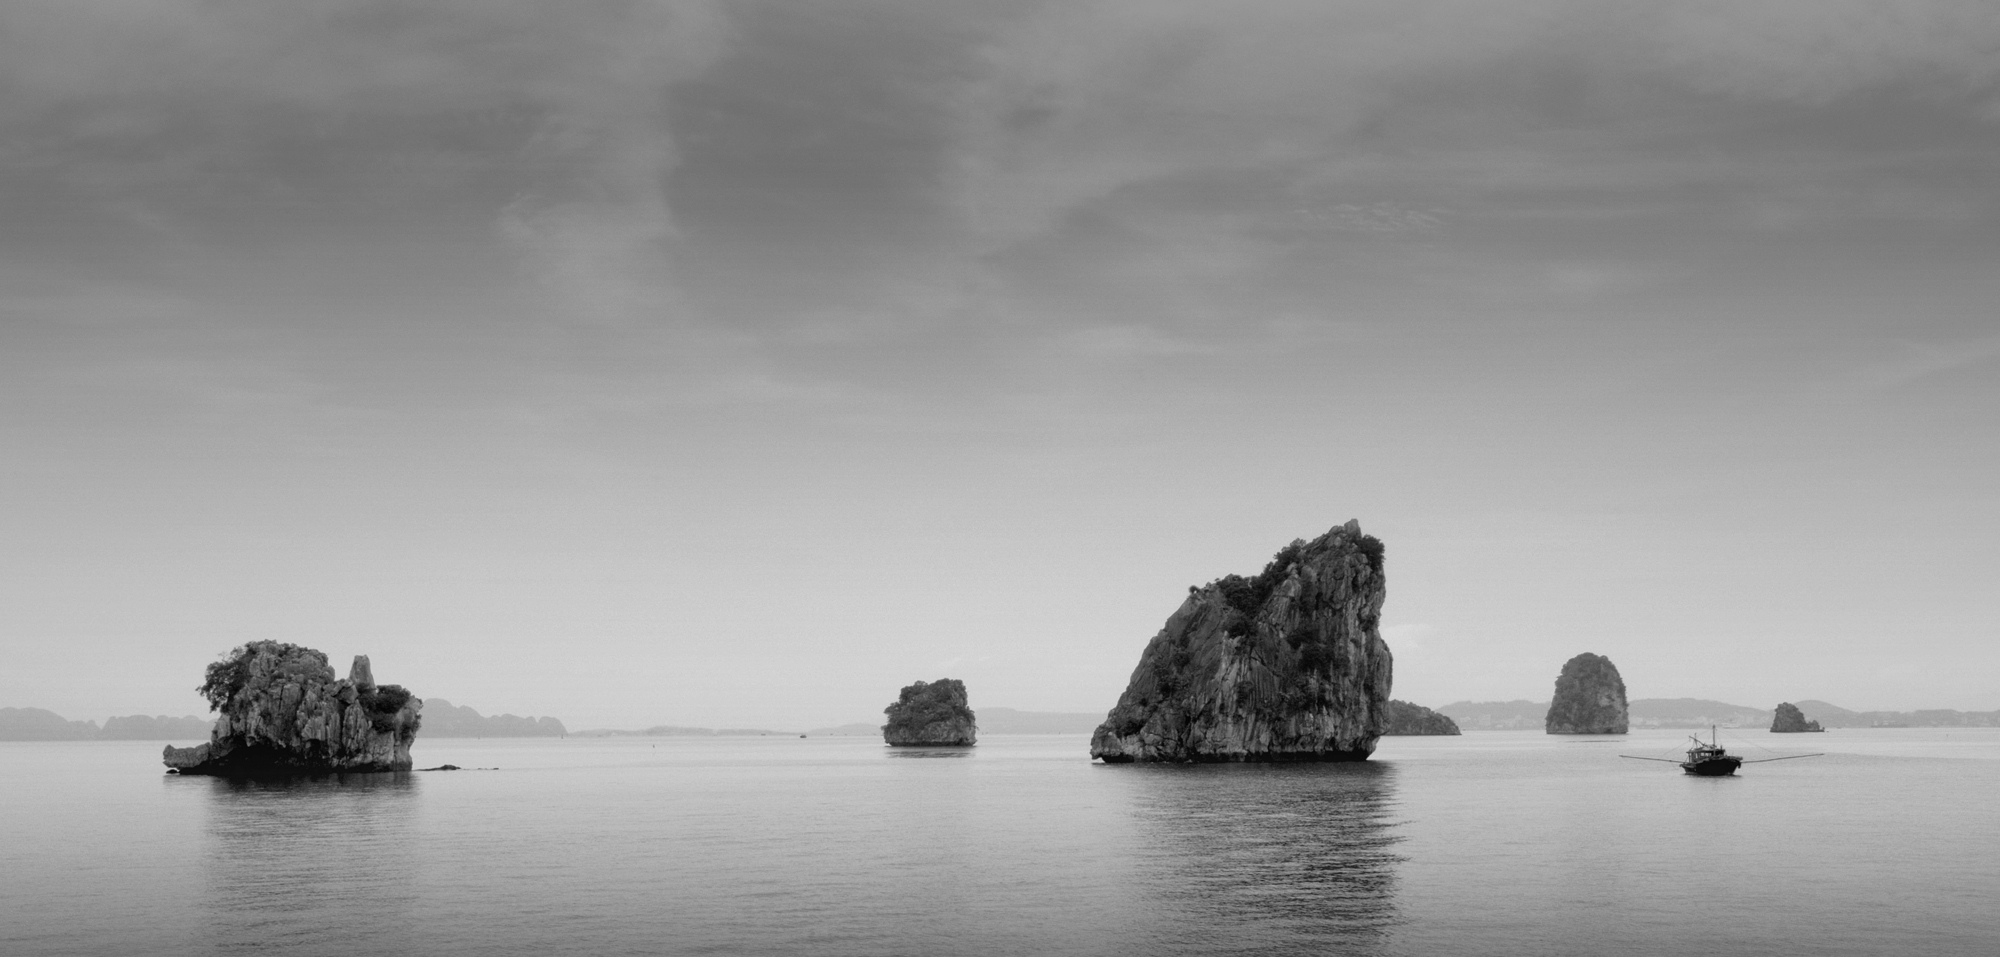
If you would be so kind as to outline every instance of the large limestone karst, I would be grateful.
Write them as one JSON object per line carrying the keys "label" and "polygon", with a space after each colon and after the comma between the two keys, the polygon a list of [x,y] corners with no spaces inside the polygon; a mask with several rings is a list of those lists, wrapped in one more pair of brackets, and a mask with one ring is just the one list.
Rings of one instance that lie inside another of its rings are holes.
{"label": "large limestone karst", "polygon": [[184,774],[242,775],[409,770],[413,765],[410,750],[421,722],[422,701],[398,685],[376,685],[368,658],[356,655],[348,679],[337,680],[324,652],[271,640],[248,643],[208,667],[201,691],[218,714],[208,743],[187,748],[166,747],[163,758],[168,767]]}
{"label": "large limestone karst", "polygon": [[1254,579],[1231,575],[1189,590],[1188,596],[1144,650],[1126,689],[1092,737],[1091,756],[1112,763],[1139,761],[1334,761],[1367,759],[1383,732],[1392,678],[1392,656],[1378,629],[1384,597],[1383,544],[1350,521],[1311,541],[1296,541],[1282,550]]}
{"label": "large limestone karst", "polygon": [[1400,700],[1393,699],[1387,702],[1385,713],[1384,736],[1461,735],[1461,730],[1452,718],[1429,708]]}
{"label": "large limestone karst", "polygon": [[1777,704],[1770,732],[1778,733],[1820,732],[1824,730],[1818,720],[1808,720],[1797,706],[1788,702]]}
{"label": "large limestone karst", "polygon": [[963,682],[957,679],[944,678],[933,682],[918,681],[901,689],[898,700],[883,709],[889,720],[882,728],[885,741],[891,746],[971,746],[976,742],[976,716],[969,706],[967,692]]}
{"label": "large limestone karst", "polygon": [[1628,732],[1629,718],[1626,688],[1616,667],[1608,658],[1585,652],[1567,661],[1556,681],[1554,695],[1544,722],[1548,734],[1623,734]]}

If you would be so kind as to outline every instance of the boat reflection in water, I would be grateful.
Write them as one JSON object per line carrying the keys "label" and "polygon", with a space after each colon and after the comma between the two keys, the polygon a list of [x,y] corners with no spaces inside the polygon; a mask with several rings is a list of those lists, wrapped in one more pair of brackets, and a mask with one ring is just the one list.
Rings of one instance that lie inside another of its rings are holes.
{"label": "boat reflection in water", "polygon": [[1385,951],[1396,919],[1397,842],[1392,819],[1396,773],[1394,766],[1373,761],[1323,764],[1124,765],[1104,772],[1131,777],[1135,831],[1145,837],[1132,862],[1146,872],[1134,876],[1162,919],[1157,929],[1177,953],[1376,953]]}

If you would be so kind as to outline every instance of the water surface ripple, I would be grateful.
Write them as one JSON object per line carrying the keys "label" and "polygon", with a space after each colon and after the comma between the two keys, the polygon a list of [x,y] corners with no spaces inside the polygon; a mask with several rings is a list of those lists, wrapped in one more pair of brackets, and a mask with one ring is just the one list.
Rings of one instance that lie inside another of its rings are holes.
{"label": "water surface ripple", "polygon": [[1699,779],[1616,755],[1672,750],[1679,732],[1572,738],[1508,732],[1386,740],[1373,762],[1339,765],[1105,766],[1088,763],[1081,736],[991,736],[976,748],[891,750],[863,738],[419,740],[419,761],[499,770],[339,777],[270,783],[163,776],[150,742],[0,743],[0,952],[8,955],[405,954],[1105,955],[1318,954],[1423,957],[1430,955],[1989,955],[2000,952],[2000,923],[1989,901],[2000,882],[2000,730],[1882,729],[1800,737],[1741,732],[1734,748],[1756,755],[1811,746],[1827,758],[1747,766],[1739,778]]}

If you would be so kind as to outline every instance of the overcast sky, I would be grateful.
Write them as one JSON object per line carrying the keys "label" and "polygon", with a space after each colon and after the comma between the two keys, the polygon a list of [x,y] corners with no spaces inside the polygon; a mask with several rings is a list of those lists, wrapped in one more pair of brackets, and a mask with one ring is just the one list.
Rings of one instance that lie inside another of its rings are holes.
{"label": "overcast sky", "polygon": [[81,718],[198,711],[202,666],[240,642],[271,638],[373,659],[378,678],[486,711],[556,715],[574,727],[674,724],[795,728],[871,719],[910,680],[962,677],[976,706],[1102,712],[1188,585],[1255,570],[1280,546],[1353,518],[1386,542],[1396,696],[1421,703],[1547,697],[1564,659],[1587,650],[1612,657],[1634,697],[1704,697],[1757,706],[1817,697],[1854,709],[2000,706],[2000,4],[1965,2],[880,2],[9,0],[0,17],[0,698]]}

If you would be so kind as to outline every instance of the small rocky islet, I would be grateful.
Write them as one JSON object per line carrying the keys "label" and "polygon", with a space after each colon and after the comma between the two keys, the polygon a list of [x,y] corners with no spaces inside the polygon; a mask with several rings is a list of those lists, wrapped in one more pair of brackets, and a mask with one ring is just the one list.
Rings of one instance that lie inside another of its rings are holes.
{"label": "small rocky islet", "polygon": [[883,710],[888,719],[882,727],[885,742],[892,746],[964,747],[976,744],[976,715],[970,707],[966,687],[960,679],[943,678],[933,682],[917,681],[901,689],[898,699]]}
{"label": "small rocky islet", "polygon": [[185,748],[166,746],[162,759],[170,770],[189,775],[250,776],[412,770],[411,749],[420,726],[423,701],[399,685],[376,685],[367,655],[356,656],[347,679],[338,679],[324,652],[288,643],[261,641],[245,644],[209,666],[199,690],[218,714],[207,743]]}
{"label": "small rocky islet", "polygon": [[[1394,660],[1378,629],[1386,587],[1382,543],[1350,521],[1311,541],[1294,540],[1254,578],[1230,575],[1194,588],[1144,650],[1126,690],[1091,737],[1090,756],[1106,762],[1365,761],[1383,735],[1460,735],[1451,716],[1389,696]],[[399,685],[376,685],[367,655],[356,656],[347,679],[337,679],[323,652],[297,645],[261,640],[243,645],[209,667],[200,691],[218,713],[208,743],[163,751],[164,763],[177,774],[237,776],[408,770],[424,702]],[[1549,734],[1624,734],[1629,722],[1625,685],[1614,664],[1604,656],[1583,652],[1564,664],[1544,724]],[[962,680],[944,678],[908,684],[885,710],[884,741],[898,747],[972,746],[978,727]],[[1778,704],[1771,730],[1779,733],[1823,730],[1790,702]]]}
{"label": "small rocky islet", "polygon": [[1355,761],[1367,759],[1386,730],[1393,661],[1378,627],[1385,594],[1384,545],[1351,520],[1308,542],[1300,539],[1285,547],[1253,578],[1230,575],[1194,588],[1145,648],[1124,693],[1091,738],[1090,756],[1108,763],[1183,762]]}
{"label": "small rocky islet", "polygon": [[1401,700],[1393,699],[1386,704],[1386,715],[1383,736],[1446,736],[1461,735],[1461,730],[1453,719],[1432,709]]}
{"label": "small rocky islet", "polygon": [[1629,727],[1629,707],[1625,685],[1615,665],[1606,657],[1587,652],[1575,656],[1565,663],[1556,681],[1554,693],[1545,721],[1545,729],[1547,734],[1626,734]]}
{"label": "small rocky islet", "polygon": [[1776,706],[1772,725],[1770,731],[1774,733],[1799,733],[1820,732],[1824,730],[1819,721],[1807,719],[1799,707],[1789,702],[1783,702]]}

